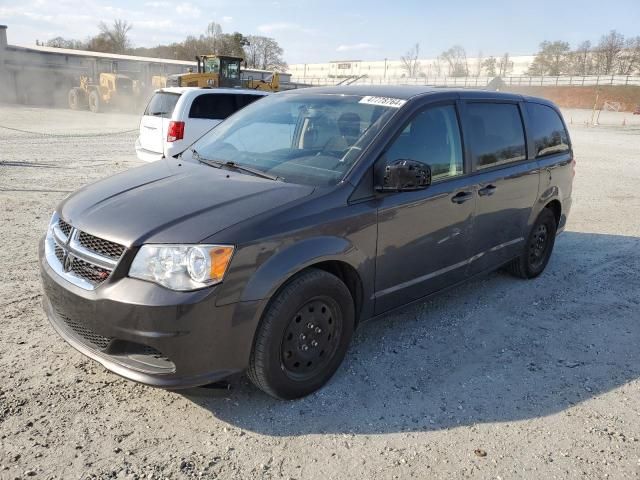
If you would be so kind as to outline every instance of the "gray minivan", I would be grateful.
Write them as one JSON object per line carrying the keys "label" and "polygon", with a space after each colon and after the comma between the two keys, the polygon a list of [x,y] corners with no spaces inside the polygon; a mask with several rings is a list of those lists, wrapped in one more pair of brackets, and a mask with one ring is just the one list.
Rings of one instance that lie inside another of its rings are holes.
{"label": "gray minivan", "polygon": [[546,100],[504,93],[419,87],[355,86],[305,89],[274,94],[239,111],[206,134],[178,158],[167,158],[111,177],[77,191],[59,205],[39,250],[45,309],[55,329],[75,348],[123,377],[154,386],[174,388],[208,384],[247,370],[252,383],[278,398],[297,398],[322,387],[339,367],[357,324],[451,287],[477,275],[504,267],[520,278],[535,278],[546,268],[557,234],[564,228],[570,208],[575,164],[567,129],[557,108]]}

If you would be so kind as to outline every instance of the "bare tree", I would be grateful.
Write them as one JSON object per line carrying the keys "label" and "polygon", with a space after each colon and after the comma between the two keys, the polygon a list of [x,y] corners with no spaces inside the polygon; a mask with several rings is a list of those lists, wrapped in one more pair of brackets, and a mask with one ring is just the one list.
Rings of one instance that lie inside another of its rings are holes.
{"label": "bare tree", "polygon": [[482,68],[484,68],[486,72],[487,76],[494,77],[496,76],[496,71],[497,61],[495,57],[491,56],[483,61],[482,64]]}
{"label": "bare tree", "polygon": [[450,76],[459,77],[468,76],[469,72],[467,58],[465,49],[462,46],[456,45],[443,52],[440,56],[448,65],[448,75]]}
{"label": "bare tree", "polygon": [[218,54],[220,40],[223,34],[221,26],[215,22],[210,22],[207,27],[206,34],[206,38],[208,45],[209,49],[207,53]]}
{"label": "bare tree", "polygon": [[587,40],[580,43],[576,49],[572,52],[569,69],[569,73],[576,75],[588,75],[592,73],[593,67],[592,51],[591,42]]}
{"label": "bare tree", "polygon": [[476,60],[475,71],[475,76],[478,77],[480,76],[482,72],[483,62],[483,54],[482,50],[479,50],[478,53]]}
{"label": "bare tree", "polygon": [[636,71],[640,70],[640,36],[637,37],[626,39],[623,51],[619,55],[616,69],[618,74],[627,75],[631,75]]}
{"label": "bare tree", "polygon": [[416,43],[405,55],[401,57],[401,69],[405,71],[408,77],[418,77],[419,72],[421,68],[420,60],[418,60],[420,51],[420,44]]}
{"label": "bare tree", "polygon": [[618,63],[618,58],[623,50],[624,46],[624,36],[615,30],[611,30],[607,35],[602,36],[600,41],[595,50],[595,60],[597,72],[603,74],[614,74]]}
{"label": "bare tree", "polygon": [[100,34],[106,42],[106,43],[110,45],[110,52],[115,53],[124,54],[129,50],[131,43],[128,34],[132,27],[126,20],[116,19],[111,27],[101,21],[99,25]]}
{"label": "bare tree", "polygon": [[43,43],[43,46],[59,48],[74,49],[84,49],[86,46],[82,41],[73,39],[66,39],[62,37],[58,36]]}
{"label": "bare tree", "polygon": [[246,63],[248,67],[266,70],[273,70],[282,71],[287,68],[287,63],[282,59],[283,50],[279,45],[275,39],[262,36],[247,36],[248,44],[244,46],[245,57]]}

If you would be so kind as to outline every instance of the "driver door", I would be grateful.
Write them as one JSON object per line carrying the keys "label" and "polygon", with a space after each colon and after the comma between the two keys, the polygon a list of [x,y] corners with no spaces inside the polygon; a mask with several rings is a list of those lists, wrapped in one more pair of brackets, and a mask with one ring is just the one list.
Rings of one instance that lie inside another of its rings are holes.
{"label": "driver door", "polygon": [[420,161],[429,165],[432,171],[432,185],[422,190],[378,194],[378,238],[376,264],[375,297],[375,311],[380,313],[430,294],[466,278],[476,200],[472,182],[465,167],[463,149],[456,104],[452,102],[427,107],[417,112],[408,122],[378,161],[388,163],[400,159],[408,159]]}

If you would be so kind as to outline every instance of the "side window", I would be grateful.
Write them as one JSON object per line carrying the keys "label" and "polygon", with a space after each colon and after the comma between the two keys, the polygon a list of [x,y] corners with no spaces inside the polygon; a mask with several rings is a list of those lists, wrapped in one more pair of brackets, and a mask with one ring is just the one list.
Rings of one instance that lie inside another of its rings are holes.
{"label": "side window", "polygon": [[503,103],[480,103],[472,102],[467,104],[467,111],[470,134],[470,146],[473,153],[475,165],[480,169],[526,159],[526,152],[524,131],[518,105]]}
{"label": "side window", "polygon": [[451,105],[444,105],[425,109],[414,116],[403,130],[399,137],[395,139],[386,154],[386,161],[394,161],[400,159],[409,159],[419,161],[429,165],[432,171],[432,181],[435,182],[439,180],[463,174],[463,158],[460,133],[455,107]]}
{"label": "side window", "polygon": [[237,95],[229,94],[204,94],[199,96],[194,99],[190,109],[189,118],[211,119],[222,120],[226,118],[237,111],[236,100]]}
{"label": "side window", "polygon": [[237,95],[237,104],[238,110],[245,107],[246,106],[263,97],[264,96],[258,95],[251,95],[245,94],[247,95]]}
{"label": "side window", "polygon": [[568,135],[562,122],[557,112],[549,106],[533,103],[527,103],[527,109],[530,121],[530,128],[536,154],[536,157],[541,157],[547,155],[564,152],[569,149],[569,144]]}

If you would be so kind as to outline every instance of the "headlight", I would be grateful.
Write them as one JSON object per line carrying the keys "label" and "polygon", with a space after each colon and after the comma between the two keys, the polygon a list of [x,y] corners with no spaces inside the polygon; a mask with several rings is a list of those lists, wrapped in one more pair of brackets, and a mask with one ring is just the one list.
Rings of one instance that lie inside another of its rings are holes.
{"label": "headlight", "polygon": [[129,277],[152,281],[173,290],[185,291],[198,289],[218,283],[222,281],[234,251],[234,246],[214,245],[143,245],[137,254],[130,268]]}

